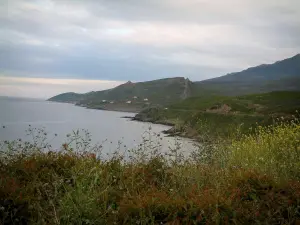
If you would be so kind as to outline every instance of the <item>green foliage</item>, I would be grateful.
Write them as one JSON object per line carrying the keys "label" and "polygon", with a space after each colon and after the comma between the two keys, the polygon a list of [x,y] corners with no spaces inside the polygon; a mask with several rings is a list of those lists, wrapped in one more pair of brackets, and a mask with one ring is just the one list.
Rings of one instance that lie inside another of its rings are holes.
{"label": "green foliage", "polygon": [[275,91],[300,91],[300,76],[299,78],[300,70],[300,54],[295,55],[295,56],[270,64],[253,67],[247,69],[239,72],[227,74],[227,75],[211,79],[198,82],[194,82],[194,95],[201,96],[212,93],[220,95],[234,96],[250,94],[257,93],[263,93]]}
{"label": "green foliage", "polygon": [[278,118],[283,118],[286,120],[293,120],[293,114],[299,117],[297,110],[300,110],[300,92],[273,92],[269,93],[233,97],[219,96],[194,97],[184,100],[179,103],[170,105],[167,109],[163,108],[151,108],[143,111],[136,115],[135,119],[143,121],[171,124],[175,125],[176,129],[172,129],[169,133],[174,133],[193,138],[197,138],[203,141],[212,137],[219,138],[228,137],[237,131],[244,134],[251,133],[257,125],[266,126],[272,124]]}
{"label": "green foliage", "polygon": [[293,114],[298,109],[300,109],[300,92],[281,91],[267,93],[247,95],[234,97],[211,95],[213,96],[209,96],[195,97],[189,98],[179,103],[171,105],[169,108],[173,109],[182,110],[193,110],[191,111],[199,110],[203,111],[216,108],[217,109],[226,103],[230,108],[230,112],[243,113],[257,113],[261,114],[278,113],[288,113]]}
{"label": "green foliage", "polygon": [[101,159],[97,151],[87,143],[88,133],[75,132],[71,134],[59,153],[44,150],[44,134],[35,139],[34,143],[25,143],[21,141],[1,143],[0,166],[0,224],[158,224],[295,224],[300,218],[300,163],[300,126],[296,119],[294,122],[280,124],[267,127],[258,127],[252,134],[239,136],[232,134],[230,139],[217,140],[213,143],[202,143],[197,150],[184,158],[179,149],[171,149],[166,156],[145,142],[143,147],[132,151],[130,159],[125,159],[116,153],[109,158]]}
{"label": "green foliage", "polygon": [[[132,83],[130,81],[115,88],[102,91],[91,92],[84,94],[66,93],[55,96],[50,99],[51,101],[68,102],[76,102],[82,105],[90,107],[103,109],[102,100],[110,100],[120,102],[131,100],[134,96],[138,96],[140,100],[147,98],[155,105],[164,105],[174,103],[191,96],[203,97],[212,95],[229,96],[234,96],[258,93],[263,93],[275,91],[300,91],[300,80],[299,76],[300,72],[300,54],[293,57],[268,65],[262,65],[250,68],[237,73],[233,73],[223,76],[199,82],[192,82],[182,77],[167,78],[145,82]],[[104,108],[113,109],[115,106],[108,105]],[[141,110],[140,106],[137,111]],[[127,111],[131,109],[126,108]],[[118,107],[116,110],[120,110]]]}
{"label": "green foliage", "polygon": [[[84,94],[78,94],[74,97],[74,93],[67,93],[55,96],[49,100],[56,101],[64,101],[68,102],[71,98],[72,102],[75,99],[78,104],[86,106],[95,108],[100,107],[100,108],[124,106],[119,104],[125,103],[130,100],[132,102],[130,106],[134,107],[139,106],[139,110],[141,108],[140,105],[145,103],[144,99],[148,99],[150,103],[155,105],[157,104],[161,105],[173,103],[183,98],[186,91],[188,97],[189,97],[190,89],[189,85],[192,85],[189,81],[182,77],[176,77],[143,82],[133,83],[129,81],[112,89],[101,91],[92,92]],[[114,104],[103,104],[102,100],[110,101],[114,101]]]}
{"label": "green foliage", "polygon": [[83,96],[83,95],[72,92],[70,92],[66,93],[60,94],[49,99],[49,101],[66,102],[76,102],[80,100]]}
{"label": "green foliage", "polygon": [[282,123],[276,126],[264,127],[259,126],[255,133],[244,137],[240,140],[234,141],[230,147],[230,164],[247,169],[254,169],[263,174],[271,174],[275,177],[279,178],[286,177],[298,180],[300,179],[300,127],[297,120],[297,123],[288,124]]}

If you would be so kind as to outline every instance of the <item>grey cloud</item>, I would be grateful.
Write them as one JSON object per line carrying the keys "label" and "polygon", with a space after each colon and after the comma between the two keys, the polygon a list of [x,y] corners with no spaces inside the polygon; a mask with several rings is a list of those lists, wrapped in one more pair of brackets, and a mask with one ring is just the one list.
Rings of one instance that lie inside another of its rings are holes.
{"label": "grey cloud", "polygon": [[281,2],[268,0],[248,0],[242,1],[236,0],[220,1],[192,0],[125,0],[38,0],[34,1],[10,0],[5,4],[1,1],[0,8],[0,72],[10,71],[11,75],[26,76],[54,77],[58,78],[71,77],[91,79],[128,80],[146,80],[164,77],[181,76],[187,76],[194,80],[200,80],[242,69],[248,66],[254,66],[261,63],[269,63],[300,52],[300,43],[299,39],[300,31],[300,3],[296,0],[290,0]]}
{"label": "grey cloud", "polygon": [[[117,80],[131,80],[138,81],[146,79],[157,79],[162,77],[185,76],[198,80],[211,77],[211,74],[221,75],[222,69],[211,67],[194,65],[190,66],[175,64],[169,61],[157,60],[153,57],[156,51],[152,52],[148,49],[137,49],[133,54],[129,52],[121,57],[117,56],[109,52],[103,47],[102,54],[98,55],[97,51],[85,50],[78,51],[76,55],[69,54],[69,52],[57,54],[54,50],[42,48],[35,48],[15,46],[9,46],[4,53],[9,53],[9,57],[3,58],[0,62],[0,68],[9,71],[27,71],[27,76],[34,76],[39,75],[43,77],[59,78],[62,74],[68,78],[83,78],[94,79]],[[162,52],[159,54],[167,58],[168,54]],[[139,59],[138,55],[147,55]],[[97,46],[99,52],[102,46]],[[20,74],[24,77],[24,72]]]}

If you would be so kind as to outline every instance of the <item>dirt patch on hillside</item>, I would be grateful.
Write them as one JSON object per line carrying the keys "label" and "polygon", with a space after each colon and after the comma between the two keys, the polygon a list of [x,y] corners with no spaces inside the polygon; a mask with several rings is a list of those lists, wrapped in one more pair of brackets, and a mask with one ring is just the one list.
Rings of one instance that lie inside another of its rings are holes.
{"label": "dirt patch on hillside", "polygon": [[226,104],[221,104],[223,105],[216,105],[212,107],[211,108],[206,110],[208,112],[215,113],[226,114],[230,112],[231,111],[231,107],[230,106]]}

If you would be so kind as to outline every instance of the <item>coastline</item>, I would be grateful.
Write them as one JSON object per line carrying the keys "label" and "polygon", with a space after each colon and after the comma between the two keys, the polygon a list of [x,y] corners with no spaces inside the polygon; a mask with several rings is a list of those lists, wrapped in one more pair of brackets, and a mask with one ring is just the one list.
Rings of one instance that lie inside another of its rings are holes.
{"label": "coastline", "polygon": [[59,101],[45,100],[49,102],[62,103],[71,104],[75,106],[82,107],[87,109],[91,109],[107,111],[121,112],[134,113],[138,113],[141,111],[134,108],[135,109],[128,107],[120,107],[110,108],[100,107],[96,107],[80,104],[75,103],[77,102],[67,102]]}
{"label": "coastline", "polygon": [[[140,110],[132,109],[125,107],[124,108],[120,107],[114,108],[116,109],[111,108],[107,109],[108,108],[98,107],[92,107],[84,105],[77,104],[73,102],[52,101],[49,102],[63,103],[72,104],[76,106],[81,107],[88,109],[92,109],[99,110],[117,112],[131,113],[135,113],[135,115],[133,116],[124,116],[120,118],[124,118],[129,119],[132,121],[142,122],[147,123],[163,125],[169,126],[172,128],[162,131],[163,134],[167,134],[168,137],[178,137],[190,139],[190,140],[198,142],[198,135],[190,134],[187,132],[183,132],[175,129],[176,124],[166,121],[156,121],[150,118],[140,118],[136,116],[142,111]],[[45,100],[48,101],[50,100]]]}

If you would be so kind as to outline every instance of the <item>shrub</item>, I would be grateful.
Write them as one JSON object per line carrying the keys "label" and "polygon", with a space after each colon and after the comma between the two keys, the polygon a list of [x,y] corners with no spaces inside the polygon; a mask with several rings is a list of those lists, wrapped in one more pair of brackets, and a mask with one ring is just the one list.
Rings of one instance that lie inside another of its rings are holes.
{"label": "shrub", "polygon": [[[221,141],[212,146],[211,142],[206,150],[206,145],[192,156],[193,160],[183,159],[177,150],[170,150],[168,156],[164,156],[155,148],[141,148],[137,151],[133,151],[131,160],[126,160],[116,153],[110,158],[105,159],[98,158],[96,152],[77,151],[71,149],[70,141],[63,145],[61,152],[44,152],[36,145],[27,144],[26,153],[22,150],[24,146],[18,142],[7,142],[3,145],[0,160],[0,224],[7,224],[294,224],[300,220],[300,208],[299,145],[300,129],[299,124],[294,122],[281,124],[258,129],[251,134],[239,136],[231,140]],[[77,142],[76,145],[87,150],[86,146]],[[4,153],[7,148],[14,151]]]}

